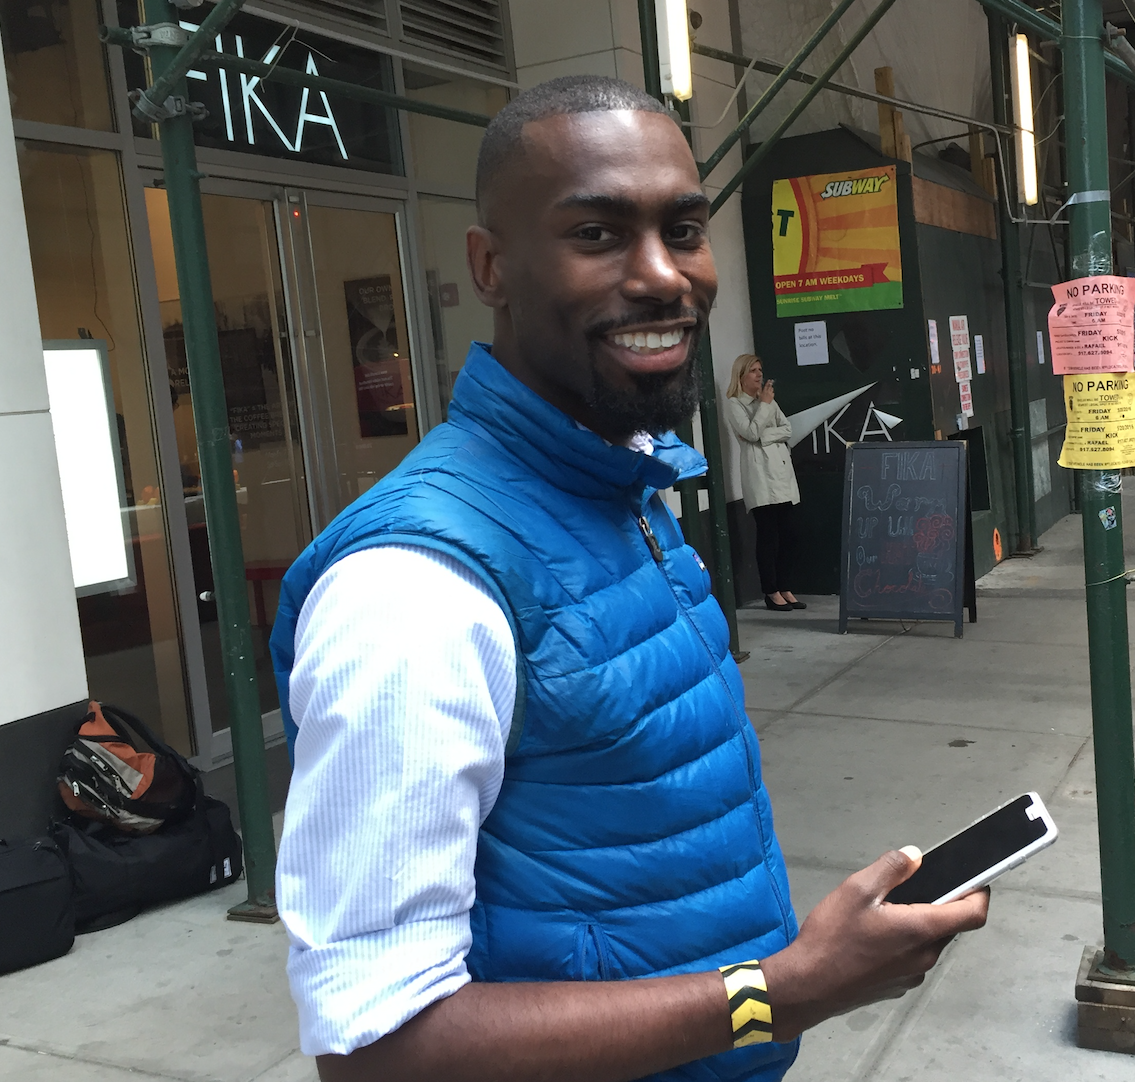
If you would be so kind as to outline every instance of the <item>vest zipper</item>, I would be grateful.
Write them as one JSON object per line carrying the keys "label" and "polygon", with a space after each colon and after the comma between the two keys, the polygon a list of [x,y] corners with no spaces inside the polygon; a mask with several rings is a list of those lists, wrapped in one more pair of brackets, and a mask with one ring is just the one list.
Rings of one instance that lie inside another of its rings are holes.
{"label": "vest zipper", "polygon": [[638,516],[638,524],[651,553],[675,599],[678,610],[691,626],[702,643],[717,677],[724,689],[727,698],[733,708],[733,715],[744,746],[747,767],[753,794],[752,801],[758,836],[762,852],[762,862],[771,887],[779,906],[785,928],[789,927],[788,910],[776,879],[768,865],[769,852],[756,798],[755,769],[751,750],[742,726],[750,723],[747,718],[740,715],[731,691],[718,662],[702,631],[687,611],[663,567],[664,553],[644,514]]}
{"label": "vest zipper", "polygon": [[638,524],[644,538],[653,558],[657,564],[661,565],[664,559],[664,555],[661,547],[645,515],[638,516]]}

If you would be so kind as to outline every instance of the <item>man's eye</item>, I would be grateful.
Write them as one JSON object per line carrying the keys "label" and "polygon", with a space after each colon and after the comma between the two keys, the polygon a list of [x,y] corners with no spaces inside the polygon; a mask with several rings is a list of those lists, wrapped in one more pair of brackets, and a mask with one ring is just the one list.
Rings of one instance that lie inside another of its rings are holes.
{"label": "man's eye", "polygon": [[577,238],[584,241],[594,243],[609,241],[613,237],[613,233],[605,227],[598,225],[591,225],[580,228],[576,233]]}
{"label": "man's eye", "polygon": [[677,243],[691,243],[700,241],[705,236],[705,227],[699,223],[693,222],[683,222],[672,226],[668,231],[668,240]]}

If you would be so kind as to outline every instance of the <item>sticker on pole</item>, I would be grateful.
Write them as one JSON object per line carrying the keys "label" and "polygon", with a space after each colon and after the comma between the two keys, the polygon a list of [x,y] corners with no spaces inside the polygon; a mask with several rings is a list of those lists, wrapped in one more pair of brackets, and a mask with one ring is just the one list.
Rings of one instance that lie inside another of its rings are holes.
{"label": "sticker on pole", "polygon": [[[1060,375],[1132,372],[1135,358],[1135,329],[1132,324],[1135,311],[1135,279],[1106,275],[1079,279],[1051,286],[1055,301],[1048,317],[1053,372]],[[1042,345],[1042,336],[1038,331],[1038,350]]]}
{"label": "sticker on pole", "polygon": [[1073,469],[1116,469],[1135,466],[1135,377],[1124,374],[1108,374],[1101,376],[1064,376],[1064,397],[1068,420],[1063,447],[1058,462],[1063,467]]}

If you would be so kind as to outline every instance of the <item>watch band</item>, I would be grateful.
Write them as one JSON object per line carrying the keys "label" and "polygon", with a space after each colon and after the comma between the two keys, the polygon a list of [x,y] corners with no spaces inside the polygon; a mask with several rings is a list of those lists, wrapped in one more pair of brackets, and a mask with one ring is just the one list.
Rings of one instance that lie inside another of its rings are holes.
{"label": "watch band", "polygon": [[772,1042],[772,1014],[765,978],[758,960],[720,967],[726,989],[734,1038],[733,1048],[738,1048],[753,1044]]}

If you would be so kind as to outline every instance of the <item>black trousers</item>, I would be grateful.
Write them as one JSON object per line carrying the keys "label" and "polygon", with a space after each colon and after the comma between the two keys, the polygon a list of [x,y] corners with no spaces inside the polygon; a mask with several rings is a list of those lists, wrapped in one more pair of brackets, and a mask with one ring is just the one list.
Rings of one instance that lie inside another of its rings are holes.
{"label": "black trousers", "polygon": [[796,505],[788,502],[754,507],[752,513],[756,527],[756,556],[762,589],[766,595],[785,590],[792,590],[791,580],[798,541],[798,528],[796,518]]}

